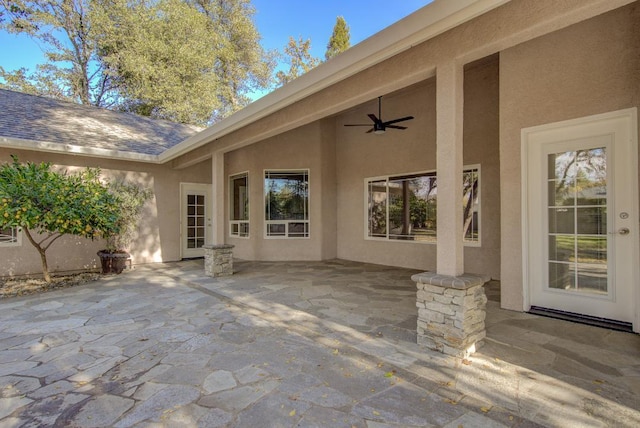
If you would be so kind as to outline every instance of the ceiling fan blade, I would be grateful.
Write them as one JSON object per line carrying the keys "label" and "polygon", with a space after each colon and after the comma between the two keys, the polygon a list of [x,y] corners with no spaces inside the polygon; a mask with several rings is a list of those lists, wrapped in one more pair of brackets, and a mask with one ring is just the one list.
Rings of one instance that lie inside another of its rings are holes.
{"label": "ceiling fan blade", "polygon": [[370,133],[374,132],[374,129],[376,128],[372,128],[367,131],[366,132],[366,133]]}
{"label": "ceiling fan blade", "polygon": [[408,128],[404,126],[394,125],[387,125],[386,128],[390,128],[403,130],[408,129]]}
{"label": "ceiling fan blade", "polygon": [[381,120],[377,118],[374,114],[368,114],[368,117],[375,123],[381,123]]}
{"label": "ceiling fan blade", "polygon": [[414,117],[412,116],[408,116],[406,117],[400,118],[392,120],[385,122],[384,123],[385,126],[396,123],[400,122],[414,119]]}

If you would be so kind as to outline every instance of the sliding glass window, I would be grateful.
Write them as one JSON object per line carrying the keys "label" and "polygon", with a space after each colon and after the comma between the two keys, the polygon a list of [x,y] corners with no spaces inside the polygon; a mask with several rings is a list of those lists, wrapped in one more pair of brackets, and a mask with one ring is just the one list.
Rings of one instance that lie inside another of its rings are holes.
{"label": "sliding glass window", "polygon": [[[381,177],[367,180],[367,238],[424,242],[436,242],[437,232],[437,184],[436,171],[396,176]],[[463,174],[462,204],[464,227],[463,240],[467,243],[479,243],[480,234],[479,221],[479,185],[480,171],[479,166],[465,167]]]}

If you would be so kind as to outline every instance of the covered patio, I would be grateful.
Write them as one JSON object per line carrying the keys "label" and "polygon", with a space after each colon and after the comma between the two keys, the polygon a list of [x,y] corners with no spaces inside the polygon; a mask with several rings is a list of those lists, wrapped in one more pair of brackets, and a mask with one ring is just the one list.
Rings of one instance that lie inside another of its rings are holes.
{"label": "covered patio", "polygon": [[[636,426],[640,420],[640,336],[536,315],[500,309],[500,281],[490,281],[484,286],[487,297],[486,339],[478,352],[465,359],[447,357],[416,344],[416,285],[410,277],[420,271],[337,259],[323,262],[236,262],[234,276],[214,279],[202,276],[201,261],[180,263],[179,276],[202,289],[259,310],[296,331],[313,331],[319,342],[351,347],[367,355],[392,364],[420,385],[436,392],[452,403],[471,402],[479,408],[513,412],[530,421],[546,426],[562,426],[569,422],[576,426]],[[507,417],[507,425],[522,426]]]}
{"label": "covered patio", "polygon": [[321,262],[237,262],[234,276],[218,278],[205,277],[201,259],[174,263],[139,266],[123,275],[108,277],[81,287],[0,301],[0,423],[4,426],[240,426],[333,426],[360,427],[431,426],[454,427],[603,426],[634,427],[640,425],[640,336],[498,309],[497,283],[489,283],[486,345],[468,359],[459,359],[424,349],[415,344],[415,285],[411,280],[412,270],[336,260]]}

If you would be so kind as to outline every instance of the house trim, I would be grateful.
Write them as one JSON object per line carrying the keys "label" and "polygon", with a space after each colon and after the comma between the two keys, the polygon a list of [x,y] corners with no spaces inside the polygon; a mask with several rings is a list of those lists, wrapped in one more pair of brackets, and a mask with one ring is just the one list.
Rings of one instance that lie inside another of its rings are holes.
{"label": "house trim", "polygon": [[106,159],[124,160],[158,164],[162,163],[157,155],[152,155],[140,153],[88,147],[66,144],[6,137],[0,137],[0,148],[31,150],[40,152],[55,153],[60,153],[85,156]]}
{"label": "house trim", "polygon": [[192,136],[158,155],[149,155],[123,151],[99,149],[9,138],[0,138],[0,147],[26,149],[54,153],[68,153],[99,158],[127,160],[159,164],[163,164],[274,113],[398,54],[418,44],[422,43],[504,4],[512,0],[457,0],[455,1],[435,1],[367,39],[329,61],[322,64],[284,86],[262,97],[231,116]]}

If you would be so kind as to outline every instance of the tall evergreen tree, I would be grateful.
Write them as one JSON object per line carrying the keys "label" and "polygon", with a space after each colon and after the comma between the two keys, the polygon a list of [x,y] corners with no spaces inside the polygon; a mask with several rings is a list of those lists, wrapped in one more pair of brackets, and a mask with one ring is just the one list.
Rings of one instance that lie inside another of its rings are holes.
{"label": "tall evergreen tree", "polygon": [[327,49],[325,55],[325,60],[329,60],[336,55],[346,50],[350,47],[350,30],[345,20],[342,16],[338,16],[331,36],[327,45]]}

